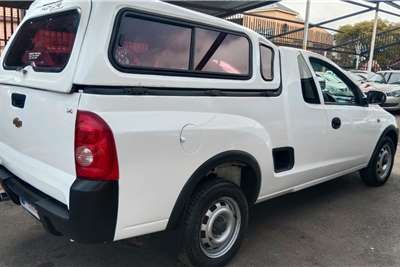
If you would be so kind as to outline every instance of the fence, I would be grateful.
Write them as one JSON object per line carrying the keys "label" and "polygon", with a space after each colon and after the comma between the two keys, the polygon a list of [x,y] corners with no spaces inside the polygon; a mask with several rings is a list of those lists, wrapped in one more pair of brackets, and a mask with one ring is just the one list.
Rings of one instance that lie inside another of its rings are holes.
{"label": "fence", "polygon": [[2,51],[10,38],[20,23],[22,19],[25,14],[25,10],[21,9],[5,7],[0,6],[0,51]]}

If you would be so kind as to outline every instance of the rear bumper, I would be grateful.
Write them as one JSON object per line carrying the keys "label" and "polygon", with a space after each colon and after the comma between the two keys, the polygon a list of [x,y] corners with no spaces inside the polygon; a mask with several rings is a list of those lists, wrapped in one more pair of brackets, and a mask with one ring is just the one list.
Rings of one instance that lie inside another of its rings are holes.
{"label": "rear bumper", "polygon": [[40,221],[46,230],[51,233],[57,235],[62,235],[68,238],[81,243],[95,243],[110,242],[114,240],[117,217],[118,205],[118,182],[106,182],[92,181],[77,179],[72,186],[70,192],[70,209],[65,205],[37,190],[17,177],[0,165],[0,181],[11,199],[15,204],[20,205],[20,198],[22,198],[36,208],[40,217]]}

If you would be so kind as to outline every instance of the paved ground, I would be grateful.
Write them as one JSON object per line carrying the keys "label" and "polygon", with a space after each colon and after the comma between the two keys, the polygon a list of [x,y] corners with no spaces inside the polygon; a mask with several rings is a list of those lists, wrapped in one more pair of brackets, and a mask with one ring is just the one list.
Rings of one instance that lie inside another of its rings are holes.
{"label": "paved ground", "polygon": [[[253,209],[248,235],[239,254],[229,266],[235,267],[240,266],[354,266],[400,266],[400,151],[393,174],[387,185],[381,188],[368,188],[362,184],[358,175],[350,175],[304,191],[278,198],[257,206]],[[2,202],[0,206],[0,266],[37,267],[69,266],[73,267],[130,266],[146,267],[159,266],[181,266],[177,260],[177,232],[162,233],[112,244],[91,246],[71,243],[61,238],[53,237],[45,233],[39,224],[21,209],[8,202]]]}

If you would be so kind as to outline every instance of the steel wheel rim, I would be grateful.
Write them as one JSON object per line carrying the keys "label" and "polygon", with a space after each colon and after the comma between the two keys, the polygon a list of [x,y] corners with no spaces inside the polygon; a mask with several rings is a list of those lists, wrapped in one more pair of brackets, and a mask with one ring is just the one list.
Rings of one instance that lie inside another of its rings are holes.
{"label": "steel wheel rim", "polygon": [[393,157],[390,146],[386,144],[381,149],[378,155],[378,157],[376,167],[376,173],[379,179],[382,180],[386,179],[389,174],[390,170],[392,166],[392,161]]}
{"label": "steel wheel rim", "polygon": [[224,255],[234,246],[239,234],[241,226],[241,214],[240,209],[236,201],[229,197],[222,197],[216,201],[210,206],[202,217],[200,229],[200,247],[207,257],[212,258],[218,258]]}

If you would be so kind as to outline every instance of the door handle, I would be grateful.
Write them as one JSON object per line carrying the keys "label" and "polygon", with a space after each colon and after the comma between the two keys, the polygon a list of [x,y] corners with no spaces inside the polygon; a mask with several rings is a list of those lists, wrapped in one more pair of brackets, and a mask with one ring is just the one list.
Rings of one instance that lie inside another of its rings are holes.
{"label": "door handle", "polygon": [[336,117],[332,119],[332,128],[335,129],[339,129],[341,126],[341,122],[340,118]]}

